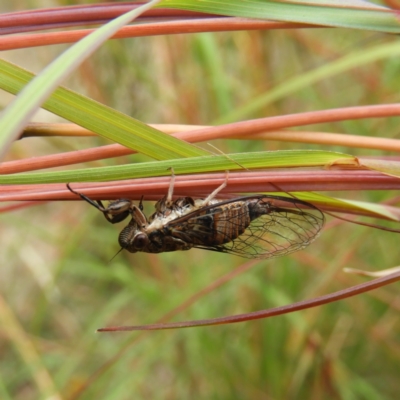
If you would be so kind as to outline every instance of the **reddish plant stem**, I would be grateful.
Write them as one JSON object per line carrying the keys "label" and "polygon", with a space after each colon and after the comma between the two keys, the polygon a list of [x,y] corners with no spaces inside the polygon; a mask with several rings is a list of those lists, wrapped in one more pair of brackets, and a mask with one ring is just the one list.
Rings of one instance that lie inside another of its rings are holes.
{"label": "reddish plant stem", "polygon": [[[251,172],[231,172],[229,176],[228,187],[221,192],[222,196],[232,197],[236,193],[274,192],[278,190],[276,186],[287,192],[300,191],[351,190],[400,190],[400,179],[374,171],[362,170],[315,170],[301,171],[293,169],[286,170],[267,170]],[[170,182],[170,176],[106,182],[80,183],[71,184],[76,191],[81,191],[90,197],[96,199],[112,199],[124,197],[139,200],[144,193],[146,200],[156,200],[166,193]],[[76,196],[69,192],[64,183],[56,183],[52,184],[8,185],[0,186],[0,201],[55,200],[78,200]],[[225,173],[182,175],[176,177],[175,188],[174,192],[175,196],[190,196],[201,197],[207,195],[224,181]]]}
{"label": "reddish plant stem", "polygon": [[309,300],[305,300],[284,306],[248,313],[225,317],[201,320],[170,323],[161,323],[149,325],[135,326],[123,326],[104,328],[97,330],[101,332],[144,330],[158,330],[163,329],[186,328],[191,327],[216,325],[243,322],[259,319],[263,319],[279,315],[282,315],[330,303],[348,298],[395,282],[400,280],[400,271],[381,278],[379,278],[332,293]]}
{"label": "reddish plant stem", "polygon": [[[254,20],[234,17],[216,17],[205,19],[191,19],[180,21],[167,21],[155,23],[149,23],[140,25],[126,26],[120,29],[111,39],[119,39],[124,38],[186,33],[215,32],[249,30],[280,29],[307,28],[316,27],[315,25],[311,25],[282,22]],[[84,29],[80,30],[21,35],[14,37],[0,37],[0,50],[8,50],[49,45],[70,43],[78,41],[93,32],[95,29]]]}
{"label": "reddish plant stem", "polygon": [[[314,124],[354,119],[381,118],[400,115],[400,104],[384,104],[380,105],[349,107],[292,114],[249,120],[212,127],[176,132],[173,136],[191,143],[218,139],[239,137],[243,139],[247,135],[251,136],[258,133],[267,131]],[[97,160],[131,154],[136,152],[118,144],[93,148],[76,152],[69,152],[17,161],[6,162],[0,164],[0,174],[6,174],[74,164],[81,162]]]}
{"label": "reddish plant stem", "polygon": [[[0,31],[2,34],[19,33],[28,28],[31,30],[38,29],[47,29],[52,28],[56,25],[63,27],[69,27],[75,24],[103,23],[141,6],[146,3],[130,2],[122,3],[118,3],[81,5],[38,9],[7,13],[0,15]],[[151,18],[163,18],[167,17],[172,18],[198,17],[198,18],[210,16],[210,14],[205,14],[189,11],[173,9],[154,8],[143,13],[137,20],[141,20]],[[6,28],[14,28],[13,30]]]}

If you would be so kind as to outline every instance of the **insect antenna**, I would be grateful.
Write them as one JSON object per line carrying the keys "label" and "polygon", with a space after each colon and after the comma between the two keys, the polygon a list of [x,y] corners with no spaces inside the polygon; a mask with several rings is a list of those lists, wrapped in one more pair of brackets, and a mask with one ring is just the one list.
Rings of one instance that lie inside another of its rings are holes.
{"label": "insect antenna", "polygon": [[123,250],[125,249],[121,247],[119,251],[109,260],[109,262],[110,264],[112,260]]}

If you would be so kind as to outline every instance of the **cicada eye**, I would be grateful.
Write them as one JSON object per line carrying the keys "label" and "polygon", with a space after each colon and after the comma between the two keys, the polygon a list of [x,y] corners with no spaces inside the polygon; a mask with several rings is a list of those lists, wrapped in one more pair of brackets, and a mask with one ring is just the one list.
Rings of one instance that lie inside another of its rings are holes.
{"label": "cicada eye", "polygon": [[146,247],[149,241],[148,236],[144,233],[140,233],[136,235],[133,241],[133,247],[137,250],[141,250]]}

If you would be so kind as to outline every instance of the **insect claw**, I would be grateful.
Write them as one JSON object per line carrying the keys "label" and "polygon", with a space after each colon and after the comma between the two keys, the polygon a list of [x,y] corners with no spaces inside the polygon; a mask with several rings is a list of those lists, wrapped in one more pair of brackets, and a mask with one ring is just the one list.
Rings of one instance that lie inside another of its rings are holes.
{"label": "insect claw", "polygon": [[100,205],[86,196],[81,193],[77,192],[71,188],[70,184],[68,182],[66,185],[69,190],[74,194],[78,196],[83,200],[84,200],[99,210],[104,213],[106,211],[102,205]]}
{"label": "insect claw", "polygon": [[144,195],[142,195],[142,196],[139,203],[138,207],[140,211],[143,211],[144,207],[143,208],[143,203]]}
{"label": "insect claw", "polygon": [[75,191],[71,188],[70,183],[67,183],[66,185],[70,192],[71,192],[79,196],[80,194]]}
{"label": "insect claw", "polygon": [[73,193],[78,196],[83,200],[87,202],[103,213],[104,217],[111,223],[117,223],[122,221],[128,217],[131,212],[131,201],[127,199],[120,199],[115,201],[111,203],[105,208],[100,200],[95,201],[86,196],[81,193],[77,192],[71,188],[69,184],[67,184],[67,188]]}
{"label": "insect claw", "polygon": [[166,206],[169,207],[172,205],[172,200],[174,187],[175,181],[175,176],[173,167],[171,167],[167,169],[171,171],[171,179],[167,195],[166,202]]}
{"label": "insect claw", "polygon": [[204,200],[203,205],[206,206],[215,198],[217,194],[227,186],[228,182],[229,175],[229,171],[227,170],[226,170],[226,176],[224,182],[218,187]]}

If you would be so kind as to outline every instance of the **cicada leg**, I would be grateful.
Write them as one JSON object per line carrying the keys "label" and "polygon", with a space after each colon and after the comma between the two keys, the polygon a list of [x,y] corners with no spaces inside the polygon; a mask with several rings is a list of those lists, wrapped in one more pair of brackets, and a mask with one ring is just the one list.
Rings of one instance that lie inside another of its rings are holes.
{"label": "cicada leg", "polygon": [[173,167],[170,168],[171,174],[171,178],[169,188],[167,194],[166,202],[165,204],[167,208],[170,208],[172,206],[173,202],[172,200],[175,182],[175,176]]}
{"label": "cicada leg", "polygon": [[226,171],[226,174],[224,182],[211,193],[207,198],[202,201],[202,206],[206,206],[210,204],[210,203],[217,195],[220,191],[221,191],[227,186],[229,178],[229,171]]}
{"label": "cicada leg", "polygon": [[132,212],[132,204],[131,200],[127,199],[119,199],[110,203],[107,207],[104,207],[102,202],[99,200],[94,201],[88,197],[81,193],[77,192],[71,188],[69,184],[66,184],[67,188],[73,193],[77,195],[103,213],[103,214],[108,221],[113,224],[120,222],[127,218]]}

